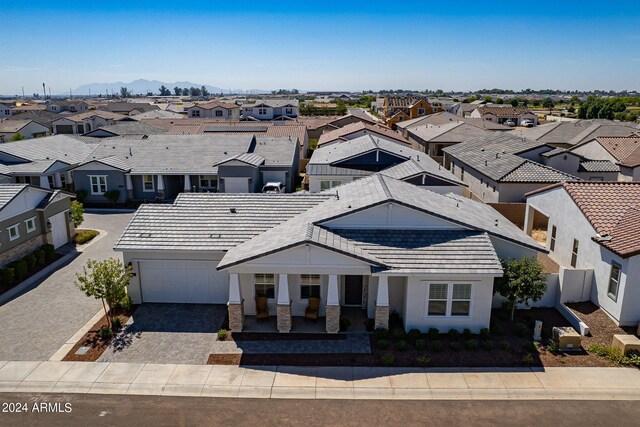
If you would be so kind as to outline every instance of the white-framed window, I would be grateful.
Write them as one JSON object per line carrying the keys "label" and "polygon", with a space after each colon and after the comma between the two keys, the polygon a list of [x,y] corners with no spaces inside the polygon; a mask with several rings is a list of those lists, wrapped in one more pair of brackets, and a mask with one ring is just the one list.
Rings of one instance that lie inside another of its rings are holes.
{"label": "white-framed window", "polygon": [[275,299],[275,274],[255,274],[254,278],[255,282],[255,297],[266,297],[270,299]]}
{"label": "white-framed window", "polygon": [[215,117],[223,117],[223,111],[221,110],[215,110]]}
{"label": "white-framed window", "polygon": [[300,291],[301,299],[305,300],[311,297],[314,298],[320,298],[320,275],[316,274],[301,274],[301,280]]}
{"label": "white-framed window", "polygon": [[29,233],[35,231],[36,227],[36,219],[37,218],[33,217],[26,220],[25,221],[27,233]]}
{"label": "white-framed window", "polygon": [[571,267],[575,268],[577,264],[577,261],[579,249],[579,241],[576,239],[574,239],[573,242],[571,260]]}
{"label": "white-framed window", "polygon": [[285,114],[293,114],[293,109],[291,108],[286,108],[285,110]]}
{"label": "white-framed window", "polygon": [[421,115],[425,115],[425,109],[423,108],[418,108],[418,115],[423,116]]}
{"label": "white-framed window", "polygon": [[469,283],[429,283],[427,287],[426,316],[445,316],[458,317],[469,316],[471,312],[472,298],[472,285]]}
{"label": "white-framed window", "polygon": [[200,175],[199,178],[199,183],[201,188],[212,189],[218,188],[217,187],[217,177],[214,175]]}
{"label": "white-framed window", "polygon": [[153,175],[144,175],[142,176],[143,184],[143,191],[146,192],[151,192],[155,191],[155,188]]}
{"label": "white-framed window", "polygon": [[47,177],[49,185],[49,188],[55,188],[55,181],[53,176],[52,175],[48,175]]}
{"label": "white-framed window", "polygon": [[324,181],[320,181],[320,186],[321,190],[325,190],[338,186],[342,184],[342,181],[332,180],[333,181],[326,180],[322,180]]}
{"label": "white-framed window", "polygon": [[10,241],[12,241],[18,239],[20,236],[19,232],[19,228],[18,224],[16,224],[7,228],[9,233]]}
{"label": "white-framed window", "polygon": [[190,110],[192,111],[192,117],[200,117],[200,113],[201,113],[199,109]]}
{"label": "white-framed window", "polygon": [[66,172],[60,172],[60,178],[61,188],[66,188]]}
{"label": "white-framed window", "polygon": [[267,109],[265,108],[259,108],[258,110],[258,114],[262,115],[266,115],[267,113]]}
{"label": "white-framed window", "polygon": [[107,176],[98,176],[92,175],[94,176],[89,176],[91,188],[91,195],[102,195],[109,190],[107,190]]}
{"label": "white-framed window", "polygon": [[550,240],[550,251],[554,251],[555,249],[556,243],[556,239],[557,229],[555,225],[552,225]]}
{"label": "white-framed window", "polygon": [[619,287],[619,283],[621,272],[621,266],[612,261],[609,281],[607,294],[613,301],[617,301],[618,291]]}

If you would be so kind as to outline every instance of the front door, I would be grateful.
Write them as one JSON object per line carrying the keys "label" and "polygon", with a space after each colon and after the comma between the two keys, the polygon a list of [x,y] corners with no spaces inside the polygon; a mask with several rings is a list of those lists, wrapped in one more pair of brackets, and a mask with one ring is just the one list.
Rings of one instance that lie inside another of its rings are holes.
{"label": "front door", "polygon": [[347,275],[345,278],[345,294],[344,305],[358,306],[362,306],[363,276]]}

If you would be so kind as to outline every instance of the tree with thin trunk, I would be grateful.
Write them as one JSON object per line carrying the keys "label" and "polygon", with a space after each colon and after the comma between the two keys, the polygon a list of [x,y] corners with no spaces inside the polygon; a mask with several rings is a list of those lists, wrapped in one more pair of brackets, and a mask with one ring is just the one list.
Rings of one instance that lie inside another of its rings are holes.
{"label": "tree with thin trunk", "polygon": [[513,322],[516,306],[519,304],[524,304],[528,306],[541,299],[546,291],[547,286],[545,277],[542,266],[535,258],[523,258],[521,259],[515,259],[501,260],[504,273],[502,278],[496,279],[495,291],[507,299],[511,315],[511,319]]}
{"label": "tree with thin trunk", "polygon": [[131,277],[131,267],[122,265],[122,262],[114,258],[111,258],[101,261],[90,259],[84,267],[82,273],[76,273],[76,280],[74,284],[88,296],[102,301],[103,308],[108,319],[110,328],[112,329],[114,320],[113,309],[126,295],[126,289]]}

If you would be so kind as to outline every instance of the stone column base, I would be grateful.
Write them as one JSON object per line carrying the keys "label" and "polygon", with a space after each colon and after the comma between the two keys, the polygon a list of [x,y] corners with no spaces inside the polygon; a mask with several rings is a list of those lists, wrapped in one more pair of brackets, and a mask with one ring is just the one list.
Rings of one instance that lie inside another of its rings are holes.
{"label": "stone column base", "polygon": [[340,305],[326,305],[326,333],[338,333],[340,329]]}
{"label": "stone column base", "polygon": [[377,329],[379,328],[388,329],[389,325],[389,306],[376,306],[375,313],[375,317],[374,328]]}
{"label": "stone column base", "polygon": [[238,332],[242,331],[244,323],[244,311],[243,304],[233,303],[228,303],[228,307],[229,325],[230,330]]}
{"label": "stone column base", "polygon": [[277,304],[277,328],[280,333],[290,333],[292,325],[291,310],[290,304]]}

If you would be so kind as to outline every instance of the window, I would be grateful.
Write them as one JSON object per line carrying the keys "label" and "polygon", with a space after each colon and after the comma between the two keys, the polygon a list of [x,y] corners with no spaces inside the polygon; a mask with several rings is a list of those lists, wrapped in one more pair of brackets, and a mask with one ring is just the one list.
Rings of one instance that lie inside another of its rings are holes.
{"label": "window", "polygon": [[49,188],[55,188],[55,184],[54,177],[52,175],[48,175],[47,177],[49,185]]}
{"label": "window", "polygon": [[213,189],[217,188],[217,177],[214,175],[201,175],[199,178],[200,187],[203,188],[209,189]]}
{"label": "window", "polygon": [[218,117],[223,117],[223,111],[221,110],[216,110],[215,112],[215,116]]}
{"label": "window", "polygon": [[338,186],[342,184],[342,182],[340,181],[321,181],[320,184],[321,191],[323,190],[327,190]]}
{"label": "window", "polygon": [[17,224],[8,228],[10,238],[10,242],[11,241],[18,239],[20,237],[19,232],[18,224]]}
{"label": "window", "polygon": [[200,113],[201,113],[199,109],[195,109],[193,110],[192,111],[192,117],[200,117]]}
{"label": "window", "polygon": [[25,221],[27,232],[28,234],[36,229],[36,226],[35,217],[31,218],[30,218]]}
{"label": "window", "polygon": [[289,115],[293,114],[293,109],[291,108],[286,108],[285,110],[285,114],[288,114]]}
{"label": "window", "polygon": [[550,251],[554,251],[555,250],[556,240],[556,236],[557,230],[555,225],[553,225],[551,230],[550,243]]}
{"label": "window", "polygon": [[89,176],[90,180],[91,188],[91,195],[103,195],[107,190],[107,185],[106,176]]}
{"label": "window", "polygon": [[425,109],[423,108],[418,108],[418,115],[423,116],[421,115],[425,115]]}
{"label": "window", "polygon": [[258,110],[258,114],[262,115],[266,115],[267,113],[267,109],[265,108],[259,108]]}
{"label": "window", "polygon": [[464,167],[460,167],[461,172],[460,179],[463,180],[464,180]]}
{"label": "window", "polygon": [[146,192],[151,192],[155,191],[155,189],[153,175],[143,175],[142,179],[143,181],[143,191]]}
{"label": "window", "polygon": [[266,297],[270,299],[275,299],[275,276],[272,274],[255,274],[255,297]]}
{"label": "window", "polygon": [[575,239],[574,238],[573,243],[571,261],[571,267],[575,268],[577,264],[577,260],[579,247],[579,241]]}
{"label": "window", "polygon": [[301,277],[301,299],[307,299],[310,297],[316,298],[320,298],[320,275],[306,275],[302,274]]}
{"label": "window", "polygon": [[447,309],[447,304],[448,284],[430,284],[429,287],[428,310],[428,316],[445,316]]}
{"label": "window", "polygon": [[471,284],[454,284],[453,288],[451,310],[451,316],[468,316],[470,312],[471,296]]}
{"label": "window", "polygon": [[591,176],[590,178],[589,176],[589,181],[604,181],[604,178],[600,176]]}
{"label": "window", "polygon": [[618,263],[612,262],[607,295],[613,300],[617,301],[619,283],[621,267]]}
{"label": "window", "polygon": [[66,174],[65,172],[61,172],[60,174],[60,178],[61,188],[66,188]]}

